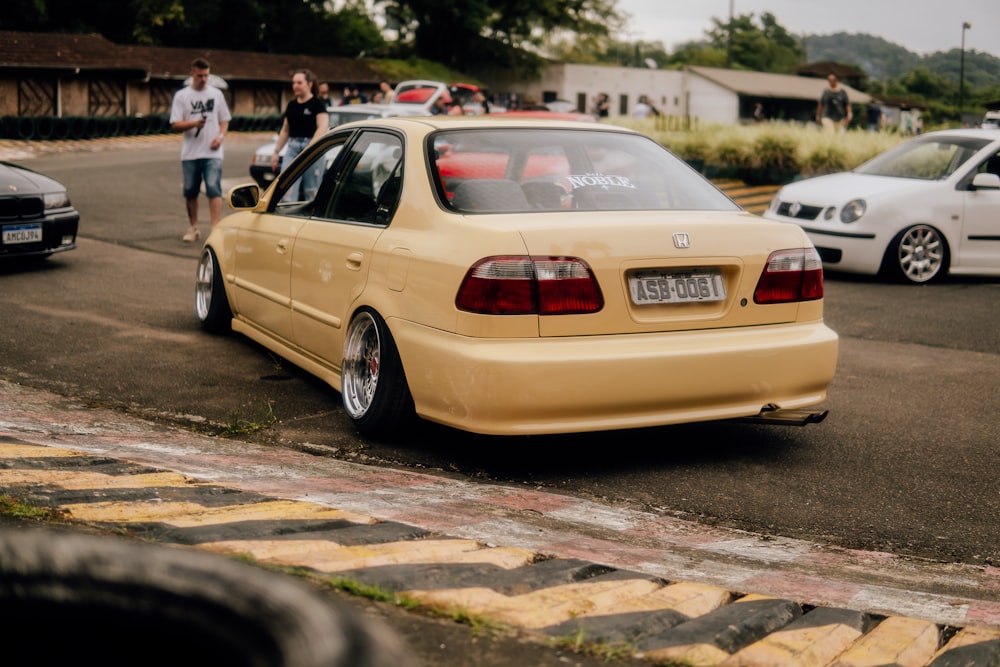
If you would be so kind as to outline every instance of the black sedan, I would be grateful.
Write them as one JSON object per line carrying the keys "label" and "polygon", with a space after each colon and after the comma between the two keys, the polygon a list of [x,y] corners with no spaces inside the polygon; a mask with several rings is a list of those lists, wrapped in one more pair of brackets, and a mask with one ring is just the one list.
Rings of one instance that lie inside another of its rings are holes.
{"label": "black sedan", "polygon": [[27,168],[5,162],[0,162],[0,229],[2,233],[0,240],[0,261],[18,258],[44,258],[54,253],[75,249],[80,214],[72,205],[66,188],[57,181]]}

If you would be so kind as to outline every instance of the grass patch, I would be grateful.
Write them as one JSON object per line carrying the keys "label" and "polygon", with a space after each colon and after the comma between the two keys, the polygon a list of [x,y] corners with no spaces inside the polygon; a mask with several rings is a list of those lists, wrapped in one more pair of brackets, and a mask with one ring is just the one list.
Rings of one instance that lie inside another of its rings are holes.
{"label": "grass patch", "polygon": [[270,400],[263,404],[259,404],[238,408],[232,412],[229,419],[220,431],[219,435],[226,437],[233,437],[246,436],[269,427],[278,422],[273,410],[273,405]]}
{"label": "grass patch", "polygon": [[375,601],[389,603],[409,609],[414,609],[420,606],[419,602],[414,599],[404,595],[400,595],[390,590],[380,586],[366,584],[355,579],[344,577],[330,577],[322,580],[324,584],[330,588]]}
{"label": "grass patch", "polygon": [[622,661],[635,657],[638,653],[635,647],[626,643],[612,643],[590,640],[585,629],[581,627],[572,635],[552,639],[550,643],[557,648],[580,655],[585,655],[599,658],[607,662]]}
{"label": "grass patch", "polygon": [[424,603],[408,595],[400,594],[380,586],[366,584],[355,579],[344,577],[333,577],[329,578],[319,578],[322,584],[330,588],[378,602],[389,603],[410,611],[417,611],[451,620],[456,623],[468,626],[477,632],[489,631],[498,633],[506,631],[506,627],[478,614],[474,614],[463,608],[453,607],[441,607]]}
{"label": "grass patch", "polygon": [[6,494],[0,495],[0,513],[5,516],[22,520],[42,522],[60,518],[61,514],[59,511],[44,507],[39,507],[25,501]]}
{"label": "grass patch", "polygon": [[408,610],[421,611],[434,615],[447,618],[455,622],[480,630],[484,629],[501,630],[501,626],[480,615],[474,614],[463,608],[443,608],[423,603],[411,596],[403,595],[376,585],[365,584],[354,579],[342,577],[333,577],[325,580],[325,584],[330,587],[350,594],[381,602],[387,602]]}

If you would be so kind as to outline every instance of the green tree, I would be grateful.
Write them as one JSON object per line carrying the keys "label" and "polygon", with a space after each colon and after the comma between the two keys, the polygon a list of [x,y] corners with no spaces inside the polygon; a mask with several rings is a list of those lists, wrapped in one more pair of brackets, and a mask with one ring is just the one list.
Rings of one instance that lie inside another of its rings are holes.
{"label": "green tree", "polygon": [[547,35],[555,31],[569,31],[585,37],[610,35],[621,26],[622,18],[615,9],[615,0],[382,0],[380,4],[394,24],[399,25],[402,38],[411,44],[414,54],[418,57],[441,62],[454,67],[467,67],[490,63],[495,65],[522,64],[531,58],[535,48],[544,42]]}
{"label": "green tree", "polygon": [[724,68],[727,63],[727,53],[725,47],[719,48],[706,42],[698,42],[692,41],[680,45],[671,55],[668,61],[669,65],[678,68],[687,65]]}
{"label": "green tree", "polygon": [[206,48],[353,57],[363,53],[374,53],[386,47],[380,30],[369,15],[362,0],[351,0],[338,11],[328,11],[325,0],[178,0],[106,0],[101,3],[101,11],[95,11],[92,5],[74,0],[11,0],[17,4],[16,13],[5,12],[0,18],[0,29],[68,33],[97,33],[116,43],[198,48]]}
{"label": "green tree", "polygon": [[758,25],[754,23],[754,14],[746,14],[733,17],[730,21],[724,22],[717,18],[713,18],[714,28],[710,29],[707,34],[713,47],[727,51],[730,56],[730,64],[732,68],[766,72],[788,73],[804,61],[805,49],[787,30],[778,23],[774,15],[766,11],[761,16]]}
{"label": "green tree", "polygon": [[900,78],[900,82],[910,96],[915,96],[925,100],[950,97],[957,93],[957,86],[940,75],[935,73],[924,67],[919,67]]}

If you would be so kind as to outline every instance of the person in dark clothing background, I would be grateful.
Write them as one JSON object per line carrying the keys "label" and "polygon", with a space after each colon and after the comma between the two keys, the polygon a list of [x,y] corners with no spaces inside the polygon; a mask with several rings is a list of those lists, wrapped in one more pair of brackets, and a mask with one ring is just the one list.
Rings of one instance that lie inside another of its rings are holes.
{"label": "person in dark clothing background", "polygon": [[[276,172],[287,167],[291,160],[300,153],[314,140],[330,129],[326,102],[312,94],[316,79],[308,69],[300,69],[293,73],[292,84],[294,98],[288,102],[283,117],[282,125],[271,160],[271,170]],[[300,194],[306,199],[312,198],[318,188],[320,175],[311,172],[303,175],[301,183],[303,189],[302,193],[288,193],[293,198]],[[286,143],[288,148],[284,156],[279,155]]]}
{"label": "person in dark clothing background", "polygon": [[828,77],[829,86],[823,92],[818,103],[816,115],[824,130],[835,131],[844,131],[852,119],[852,112],[850,103],[847,93],[840,85],[836,75],[831,73]]}

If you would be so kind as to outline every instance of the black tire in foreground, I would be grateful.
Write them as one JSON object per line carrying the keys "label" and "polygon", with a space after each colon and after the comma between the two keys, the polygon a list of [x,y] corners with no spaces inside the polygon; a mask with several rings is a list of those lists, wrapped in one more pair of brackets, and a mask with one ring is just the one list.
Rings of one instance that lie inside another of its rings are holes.
{"label": "black tire in foreground", "polygon": [[4,664],[69,664],[171,666],[178,665],[324,667],[398,667],[416,664],[389,628],[305,583],[291,577],[190,548],[155,545],[115,537],[32,529],[0,529],[0,624],[4,634],[3,658]]}

